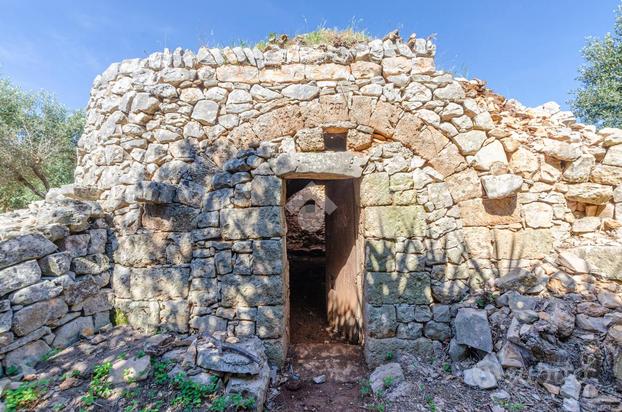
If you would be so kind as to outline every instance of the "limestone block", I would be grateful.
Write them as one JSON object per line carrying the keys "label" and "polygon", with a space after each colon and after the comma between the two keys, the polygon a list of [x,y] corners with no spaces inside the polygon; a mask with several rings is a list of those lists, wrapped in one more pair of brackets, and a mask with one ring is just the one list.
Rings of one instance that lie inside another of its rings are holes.
{"label": "limestone block", "polygon": [[356,61],[351,64],[350,67],[352,75],[357,79],[370,79],[377,76],[380,76],[382,72],[382,67],[376,63],[364,61]]}
{"label": "limestone block", "polygon": [[553,218],[553,208],[548,204],[541,202],[532,202],[534,203],[529,203],[522,206],[522,212],[527,226],[533,228],[545,228],[553,226],[552,220]]}
{"label": "limestone block", "polygon": [[477,198],[481,198],[483,195],[481,183],[476,171],[472,169],[467,169],[461,172],[456,173],[446,178],[445,180],[454,202],[459,202],[470,199]]}
{"label": "limestone block", "polygon": [[7,367],[16,366],[18,367],[22,365],[34,366],[38,362],[51,350],[47,343],[42,340],[35,340],[24,345],[8,353],[4,361]]}
{"label": "limestone block", "polygon": [[571,249],[571,252],[588,262],[592,270],[598,273],[602,273],[606,278],[613,279],[622,279],[622,271],[620,270],[622,267],[622,248],[618,246],[595,246],[584,246]]}
{"label": "limestone block", "polygon": [[365,243],[365,266],[368,271],[378,271],[391,272],[396,269],[395,248],[395,242],[384,240],[374,240],[368,239]]}
{"label": "limestone block", "polygon": [[42,258],[38,261],[40,267],[43,275],[50,276],[59,276],[64,274],[69,271],[71,262],[71,255],[67,252],[59,252],[46,256]]}
{"label": "limestone block", "polygon": [[491,330],[487,318],[486,311],[469,308],[463,308],[458,311],[455,321],[456,337],[456,342],[488,353],[493,350],[493,346]]}
{"label": "limestone block", "polygon": [[277,176],[316,179],[333,179],[356,178],[361,177],[366,158],[349,152],[328,152],[324,153],[285,153],[278,156],[273,166],[274,171]]}
{"label": "limestone block", "polygon": [[366,305],[367,327],[367,332],[371,337],[380,338],[386,338],[396,336],[397,327],[396,312],[394,305],[386,305],[378,306]]}
{"label": "limestone block", "polygon": [[593,168],[591,173],[590,180],[595,183],[616,186],[622,184],[622,167],[621,167],[600,164]]}
{"label": "limestone block", "polygon": [[428,304],[432,302],[430,279],[428,273],[419,272],[401,273],[367,272],[366,277],[366,296],[369,303],[374,305],[406,303],[409,304]]}
{"label": "limestone block", "polygon": [[577,159],[581,156],[581,150],[579,145],[575,144],[568,143],[561,141],[549,139],[543,139],[543,148],[542,150],[546,155],[562,161],[573,161]]}
{"label": "limestone block", "polygon": [[273,275],[281,274],[283,269],[284,254],[282,242],[281,240],[257,240],[253,242],[252,249],[252,268],[253,274],[260,275]]}
{"label": "limestone block", "polygon": [[472,155],[477,153],[477,152],[482,146],[487,137],[485,132],[478,130],[472,130],[467,132],[458,134],[458,135],[453,137],[454,142],[458,147],[463,155]]}
{"label": "limestone block", "polygon": [[256,323],[256,330],[258,338],[278,338],[283,334],[285,317],[284,316],[284,311],[283,306],[261,306],[257,308]]}
{"label": "limestone block", "polygon": [[222,277],[221,285],[222,293],[222,307],[251,306],[279,305],[283,304],[283,286],[281,276],[251,276],[227,275]]}
{"label": "limestone block", "polygon": [[188,296],[190,271],[189,268],[179,267],[152,267],[148,268],[131,268],[129,272],[129,288],[132,299],[139,300],[161,299],[168,300],[179,298],[184,298]]}
{"label": "limestone block", "polygon": [[36,260],[32,260],[0,270],[0,294],[4,295],[11,292],[31,285],[39,281],[41,277],[41,271]]}
{"label": "limestone block", "polygon": [[281,179],[273,176],[255,176],[251,183],[251,206],[277,206],[281,205],[282,189]]}
{"label": "limestone block", "polygon": [[595,164],[595,157],[591,154],[583,154],[577,159],[569,163],[564,171],[562,175],[563,180],[573,183],[580,183],[587,182],[590,176],[591,171]]}
{"label": "limestone block", "polygon": [[489,199],[498,199],[510,197],[515,193],[520,190],[523,182],[523,178],[517,175],[511,174],[501,174],[503,175],[485,176],[481,176],[481,181],[485,191]]}
{"label": "limestone block", "polygon": [[508,162],[506,154],[502,144],[499,140],[494,140],[493,142],[483,147],[475,154],[476,168],[483,170],[490,170],[493,163],[498,162],[505,164],[508,164]]}
{"label": "limestone block", "polygon": [[[37,259],[56,251],[56,245],[40,234],[28,234],[14,237],[8,240],[0,241],[0,269],[31,259]],[[0,290],[4,290],[1,286]]]}
{"label": "limestone block", "polygon": [[361,180],[360,193],[360,198],[361,206],[375,206],[390,205],[392,202],[392,198],[390,190],[390,178],[388,173],[383,172],[379,173],[365,174]]}
{"label": "limestone block", "polygon": [[500,259],[511,259],[515,260],[526,259],[541,259],[553,250],[553,236],[551,231],[547,229],[527,229],[518,232],[514,232],[504,229],[497,229],[493,230],[495,246],[495,258]]}
{"label": "limestone block", "polygon": [[476,226],[474,227],[466,227],[463,229],[465,242],[468,253],[473,258],[491,259],[493,251],[491,231],[486,227],[480,227]]}
{"label": "limestone block", "polygon": [[445,177],[449,176],[462,169],[466,166],[466,159],[461,155],[457,146],[450,142],[432,159],[429,162],[431,166]]}
{"label": "limestone block", "polygon": [[58,298],[47,301],[39,302],[25,307],[14,313],[13,318],[13,332],[18,336],[25,336],[45,325],[46,323],[62,318],[68,311],[68,306],[62,299]]}
{"label": "limestone block", "polygon": [[527,149],[520,147],[511,155],[510,165],[510,169],[513,173],[518,174],[526,178],[531,177],[539,168],[539,161],[538,156]]}
{"label": "limestone block", "polygon": [[115,263],[127,266],[142,267],[157,264],[161,264],[166,262],[166,251],[168,234],[164,233],[146,233],[140,234],[121,236],[118,239],[117,249],[113,253]]}
{"label": "limestone block", "polygon": [[365,208],[364,215],[365,236],[370,237],[390,239],[395,239],[399,237],[404,237],[409,238],[419,236],[424,236],[426,228],[425,219],[425,213],[422,206],[378,206]]}
{"label": "limestone block", "polygon": [[599,205],[607,203],[613,196],[613,191],[612,187],[594,183],[580,183],[578,184],[568,185],[568,190],[565,196],[569,200],[585,203]]}
{"label": "limestone block", "polygon": [[13,305],[28,305],[39,301],[53,298],[59,295],[63,290],[62,286],[56,284],[50,281],[43,281],[24,288],[17,291],[10,295],[10,300]]}
{"label": "limestone block", "polygon": [[222,227],[222,237],[228,240],[279,237],[285,234],[285,228],[280,207],[255,207],[257,208],[233,209],[223,209],[220,213],[220,219]]}
{"label": "limestone block", "polygon": [[85,317],[80,317],[75,319],[68,323],[63,325],[55,330],[55,337],[51,345],[56,348],[64,348],[79,340],[80,336],[92,336],[94,333],[94,326],[92,317],[89,316]]}
{"label": "limestone block", "polygon": [[520,210],[515,197],[501,199],[479,199],[479,198],[467,200],[459,203],[461,216],[464,226],[490,226],[502,224],[520,223]]}

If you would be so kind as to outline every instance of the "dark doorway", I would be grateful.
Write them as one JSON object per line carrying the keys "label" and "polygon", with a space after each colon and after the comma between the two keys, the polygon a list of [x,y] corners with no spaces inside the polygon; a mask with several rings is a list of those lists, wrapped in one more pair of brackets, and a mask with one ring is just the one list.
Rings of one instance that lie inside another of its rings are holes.
{"label": "dark doorway", "polygon": [[289,264],[289,277],[290,343],[322,343],[343,342],[360,343],[362,335],[362,315],[360,291],[357,285],[356,276],[360,275],[358,246],[358,182],[352,179],[328,180],[290,179],[286,181],[286,192],[287,252]]}

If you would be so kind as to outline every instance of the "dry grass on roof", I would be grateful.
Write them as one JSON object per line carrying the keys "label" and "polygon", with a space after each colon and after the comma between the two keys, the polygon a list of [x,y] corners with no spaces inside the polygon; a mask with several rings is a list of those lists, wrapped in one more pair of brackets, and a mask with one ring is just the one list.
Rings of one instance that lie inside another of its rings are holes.
{"label": "dry grass on roof", "polygon": [[316,46],[351,47],[359,43],[367,42],[374,38],[364,30],[356,30],[352,27],[343,29],[319,27],[319,28],[311,32],[300,34],[292,38],[285,34],[270,33],[267,40],[259,42],[256,46],[262,51],[272,44],[278,45],[281,47],[285,47],[296,44],[310,46]]}

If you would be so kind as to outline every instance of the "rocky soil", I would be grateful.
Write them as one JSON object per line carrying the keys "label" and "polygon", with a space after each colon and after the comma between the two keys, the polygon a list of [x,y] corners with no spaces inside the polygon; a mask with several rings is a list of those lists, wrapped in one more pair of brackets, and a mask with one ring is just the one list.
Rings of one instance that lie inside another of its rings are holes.
{"label": "rocky soil", "polygon": [[12,376],[0,378],[0,410],[89,411],[162,411],[207,410],[213,411],[262,410],[270,373],[262,346],[256,338],[234,344],[215,340],[211,338],[193,336],[185,338],[168,335],[147,336],[126,327],[118,327],[107,332],[84,340],[64,350],[48,354],[32,369],[24,368]]}

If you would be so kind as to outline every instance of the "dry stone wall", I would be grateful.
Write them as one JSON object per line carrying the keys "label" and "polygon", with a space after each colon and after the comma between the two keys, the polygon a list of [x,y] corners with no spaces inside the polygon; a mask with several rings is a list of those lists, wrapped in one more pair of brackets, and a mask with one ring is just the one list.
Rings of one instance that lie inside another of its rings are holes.
{"label": "dry stone wall", "polygon": [[[281,363],[287,343],[288,277],[285,252],[284,181],[287,177],[359,178],[364,260],[363,288],[366,356],[371,365],[403,350],[432,353],[448,342],[457,359],[468,348],[497,353],[506,367],[562,360],[558,349],[574,333],[595,333],[590,345],[605,341],[616,349],[620,338],[620,244],[618,232],[622,200],[622,129],[597,129],[577,123],[572,115],[552,103],[531,109],[492,93],[479,81],[462,79],[434,68],[435,47],[428,39],[408,39],[376,40],[349,48],[292,46],[284,48],[272,45],[266,50],[235,48],[166,51],[114,64],[96,78],[89,101],[86,130],[79,143],[75,189],[94,192],[110,221],[113,305],[126,314],[131,325],[153,332],[162,328],[180,332],[224,332],[233,336],[258,335],[264,342],[271,362]],[[326,147],[325,134],[346,134],[345,151],[335,152]]]}
{"label": "dry stone wall", "polygon": [[54,348],[63,348],[110,325],[110,311],[114,302],[110,286],[111,264],[107,255],[108,231],[103,212],[97,203],[68,200],[53,200],[51,195],[49,202],[33,204],[30,209],[0,216],[0,358],[5,367],[30,365],[31,367]]}

